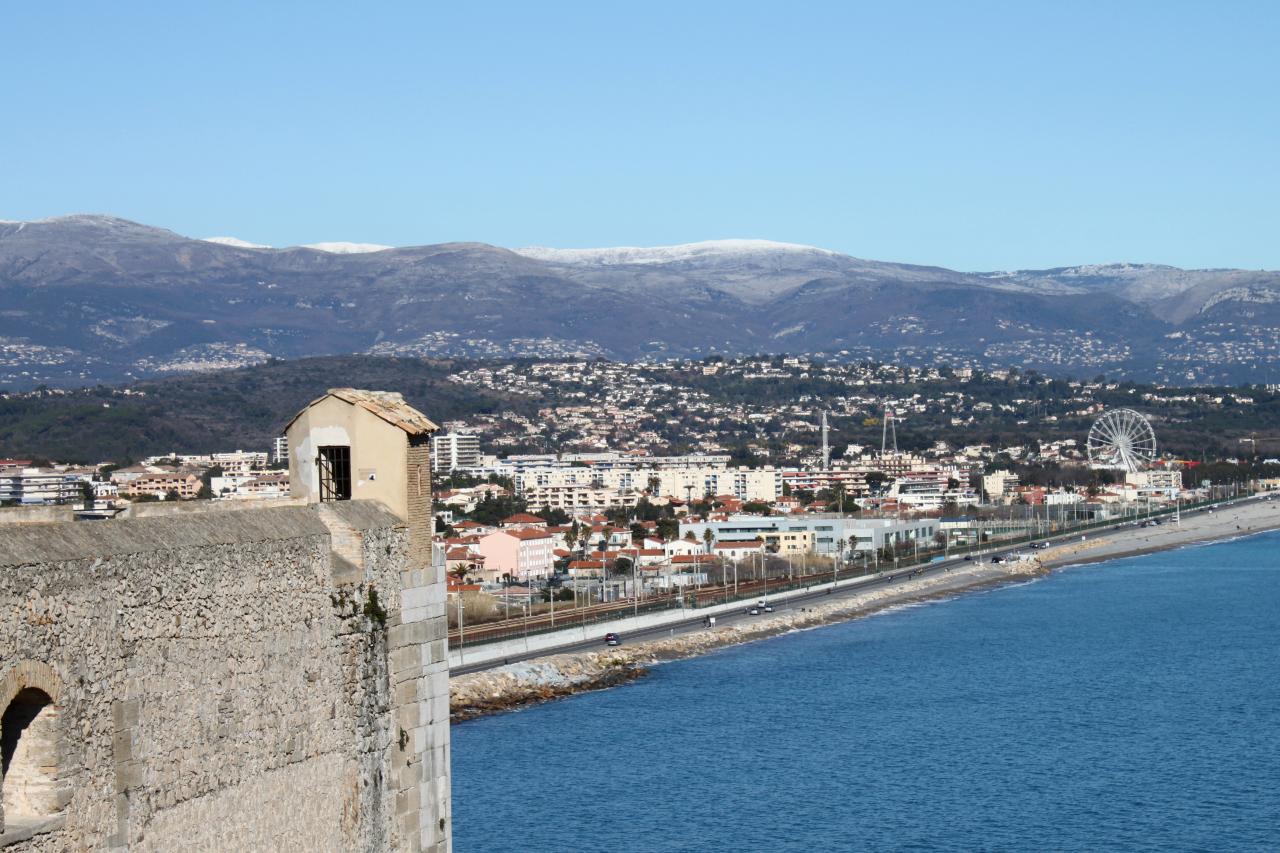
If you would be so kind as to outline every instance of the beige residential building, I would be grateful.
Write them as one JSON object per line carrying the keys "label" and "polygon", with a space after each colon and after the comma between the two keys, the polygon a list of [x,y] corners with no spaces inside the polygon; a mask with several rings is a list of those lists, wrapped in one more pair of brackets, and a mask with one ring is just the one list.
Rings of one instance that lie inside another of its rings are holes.
{"label": "beige residential building", "polygon": [[1011,494],[1019,484],[1019,477],[1011,472],[999,470],[986,475],[982,479],[982,490],[987,501],[996,502],[1006,495]]}
{"label": "beige residential building", "polygon": [[765,545],[765,551],[782,556],[796,556],[814,551],[815,533],[811,531],[777,531],[759,533]]}
{"label": "beige residential building", "polygon": [[1182,471],[1173,467],[1166,469],[1153,469],[1126,473],[1126,484],[1141,489],[1166,491],[1171,494],[1181,491],[1182,487]]}
{"label": "beige residential building", "polygon": [[202,485],[202,479],[194,473],[158,473],[140,476],[121,485],[119,491],[122,496],[128,497],[151,496],[164,499],[171,493],[176,493],[179,499],[191,499],[197,496]]}

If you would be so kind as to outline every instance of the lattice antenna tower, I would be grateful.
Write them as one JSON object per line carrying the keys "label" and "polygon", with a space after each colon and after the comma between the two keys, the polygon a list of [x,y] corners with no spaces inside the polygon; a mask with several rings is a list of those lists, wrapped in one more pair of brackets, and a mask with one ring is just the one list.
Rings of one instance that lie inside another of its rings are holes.
{"label": "lattice antenna tower", "polygon": [[830,453],[829,442],[828,421],[827,412],[823,410],[821,422],[821,432],[822,448],[821,452],[822,468],[825,471],[830,469]]}
{"label": "lattice antenna tower", "polygon": [[888,443],[890,435],[892,436],[892,452],[895,457],[899,454],[896,435],[896,421],[894,413],[890,407],[886,406],[882,426],[882,436],[881,457],[887,456]]}

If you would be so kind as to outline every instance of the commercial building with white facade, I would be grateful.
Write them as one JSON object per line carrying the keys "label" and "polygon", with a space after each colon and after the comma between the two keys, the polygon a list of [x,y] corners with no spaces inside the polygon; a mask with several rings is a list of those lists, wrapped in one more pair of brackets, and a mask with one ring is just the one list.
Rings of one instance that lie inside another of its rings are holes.
{"label": "commercial building with white facade", "polygon": [[749,540],[780,532],[810,532],[813,536],[813,548],[816,553],[830,555],[842,550],[873,551],[895,543],[919,541],[923,544],[931,542],[938,529],[938,521],[934,519],[903,520],[849,517],[830,514],[817,514],[798,516],[776,516],[734,515],[723,521],[694,522],[680,525],[681,538],[692,532],[695,541],[701,542],[707,529],[711,529],[714,541],[725,542]]}

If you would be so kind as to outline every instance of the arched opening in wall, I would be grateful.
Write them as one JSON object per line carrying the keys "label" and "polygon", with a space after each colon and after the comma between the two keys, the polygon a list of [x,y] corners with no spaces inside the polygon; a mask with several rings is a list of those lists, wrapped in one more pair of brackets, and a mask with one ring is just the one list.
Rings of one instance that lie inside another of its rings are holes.
{"label": "arched opening in wall", "polygon": [[0,716],[0,774],[5,825],[11,826],[17,821],[54,815],[59,807],[57,790],[58,752],[58,710],[50,696],[41,689],[28,687],[19,691]]}

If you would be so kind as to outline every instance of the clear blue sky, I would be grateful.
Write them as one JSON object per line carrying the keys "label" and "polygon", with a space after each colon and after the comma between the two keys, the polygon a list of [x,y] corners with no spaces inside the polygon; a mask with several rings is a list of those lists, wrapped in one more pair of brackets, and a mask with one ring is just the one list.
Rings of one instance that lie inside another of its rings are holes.
{"label": "clear blue sky", "polygon": [[0,219],[29,219],[74,212],[108,212],[195,236],[230,235],[275,246],[334,239],[408,245],[470,239],[508,246],[650,245],[746,236],[809,243],[865,257],[981,270],[1126,260],[1280,269],[1280,4],[1268,2],[750,3],[92,3],[43,1],[6,5],[0,27]]}

